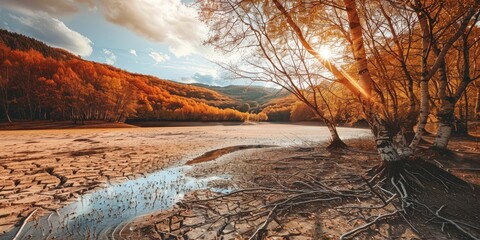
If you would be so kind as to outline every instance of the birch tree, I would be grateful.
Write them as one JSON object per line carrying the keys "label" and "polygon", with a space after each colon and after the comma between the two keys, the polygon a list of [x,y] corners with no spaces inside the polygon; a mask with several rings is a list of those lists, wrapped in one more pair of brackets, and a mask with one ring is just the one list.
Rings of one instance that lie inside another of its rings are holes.
{"label": "birch tree", "polygon": [[[410,145],[411,148],[415,149],[418,145],[424,133],[430,109],[429,103],[430,99],[428,87],[429,87],[429,81],[439,69],[444,69],[445,61],[445,57],[448,52],[457,39],[464,34],[472,19],[478,13],[479,1],[477,0],[473,2],[469,8],[463,7],[465,10],[452,17],[452,21],[447,21],[443,20],[447,26],[453,25],[455,29],[449,28],[444,29],[439,33],[444,33],[449,30],[454,30],[454,34],[445,41],[441,49],[440,50],[437,44],[442,39],[435,30],[435,18],[431,18],[432,13],[443,10],[442,9],[438,10],[436,9],[443,4],[434,2],[430,5],[426,5],[419,1],[415,1],[409,5],[415,12],[419,20],[423,40],[422,43],[422,53],[420,89],[421,93],[420,113],[419,120],[415,137]],[[432,48],[435,48],[436,57],[430,68],[428,62],[430,54]],[[440,135],[444,131],[440,126]],[[451,104],[450,102],[444,101],[443,104]],[[446,136],[445,138],[449,138],[451,136]],[[459,10],[461,10],[459,5]]]}
{"label": "birch tree", "polygon": [[[226,1],[229,5],[239,7],[247,14],[251,12],[264,12],[268,14],[261,20],[268,24],[274,22],[283,30],[282,34],[291,40],[298,42],[308,54],[317,61],[317,67],[327,70],[335,81],[345,85],[358,100],[362,104],[365,118],[369,123],[376,140],[376,144],[387,174],[394,175],[402,171],[403,162],[411,156],[417,147],[423,135],[429,114],[431,97],[429,91],[430,81],[441,67],[452,46],[465,32],[472,23],[472,19],[478,12],[480,1],[462,2],[456,2],[445,7],[440,7],[438,1],[378,1],[378,4],[390,6],[390,9],[404,9],[401,13],[389,11],[389,8],[383,8],[383,18],[388,19],[387,15],[406,14],[415,21],[402,23],[392,23],[388,34],[384,36],[377,36],[383,44],[390,44],[394,30],[401,29],[406,23],[421,42],[421,50],[418,54],[420,63],[409,67],[403,59],[405,74],[412,72],[418,72],[420,76],[418,81],[420,86],[417,130],[411,142],[404,140],[394,142],[395,136],[401,132],[398,126],[404,124],[392,115],[391,106],[399,107],[397,102],[393,104],[387,99],[379,86],[389,85],[393,81],[377,74],[375,80],[372,76],[369,64],[369,56],[373,53],[366,50],[365,43],[364,22],[373,22],[365,14],[359,11],[359,6],[369,3],[361,1],[361,5],[354,0],[334,1],[291,1],[273,0],[271,1]],[[347,56],[342,61],[353,64],[356,70],[354,74],[347,73],[346,68],[339,67],[331,59],[323,58],[318,50],[319,42],[326,39],[310,37],[312,33],[316,34],[333,30],[347,39],[344,49]],[[230,21],[247,21],[246,27],[239,24],[230,26],[227,31],[239,31],[244,34],[236,37],[243,39],[250,34],[255,34],[255,30],[247,26],[250,19],[245,20],[237,19],[238,15],[233,14],[229,15],[230,11],[224,11]],[[345,27],[341,22],[335,26],[329,25],[326,18],[330,18],[340,10],[340,19],[344,19]],[[437,25],[427,16],[445,16],[450,16],[442,19],[442,25]],[[412,116],[416,116],[416,108],[415,97],[413,93],[409,97],[411,102]],[[269,43],[274,46],[288,47],[284,40]],[[233,49],[237,46],[222,41],[213,41],[216,46],[226,44]],[[435,42],[439,50],[436,54],[432,53],[432,46]],[[260,41],[250,40],[249,45],[258,45]],[[456,11],[445,12],[452,7]],[[211,8],[218,10],[219,4]],[[215,14],[215,10],[211,10],[210,14]],[[354,61],[348,62],[348,56]],[[281,65],[284,59],[278,59]],[[267,34],[270,29],[265,27]],[[338,25],[343,28],[338,30]],[[413,85],[413,81],[408,84]]]}
{"label": "birch tree", "polygon": [[[449,65],[444,62],[439,69],[439,77],[437,78],[438,86],[438,97],[440,100],[440,108],[437,112],[438,124],[438,129],[433,147],[438,150],[445,151],[452,134],[452,129],[455,122],[455,115],[454,111],[457,103],[465,93],[467,88],[471,83],[480,78],[479,70],[476,64],[471,64],[477,59],[472,59],[471,55],[478,53],[478,41],[475,37],[476,30],[478,31],[475,26],[479,18],[478,12],[472,22],[467,28],[460,38],[460,40],[454,47],[456,51],[449,57],[454,59],[450,62],[455,63]],[[439,50],[436,44],[432,44],[434,52],[438,54]],[[457,84],[453,84],[454,80]]]}
{"label": "birch tree", "polygon": [[[408,148],[402,149],[396,148],[392,143],[392,136],[396,134],[389,123],[388,113],[385,109],[386,105],[383,99],[371,95],[374,84],[369,70],[367,57],[364,45],[362,27],[355,0],[345,0],[344,3],[348,18],[349,29],[352,45],[352,51],[358,72],[358,78],[359,86],[364,95],[360,97],[365,107],[365,114],[372,128],[373,133],[376,137],[378,150],[384,161],[392,163],[401,160],[401,156],[409,156],[417,146],[423,134],[429,113],[430,113],[429,104],[430,98],[428,85],[429,81],[437,71],[441,67],[447,53],[455,41],[465,32],[467,27],[473,25],[470,21],[474,15],[478,13],[478,8],[479,2],[475,1],[472,6],[465,11],[460,11],[457,15],[453,16],[451,21],[447,21],[446,25],[457,25],[457,19],[460,18],[454,34],[445,41],[441,49],[438,49],[437,56],[433,60],[433,64],[429,67],[430,54],[430,50],[432,43],[441,41],[443,36],[438,36],[433,26],[431,18],[428,18],[431,12],[436,12],[442,10],[437,10],[435,4],[425,6],[419,1],[408,3],[409,7],[413,10],[418,18],[420,25],[422,40],[421,70],[420,89],[420,111],[419,122],[415,136]],[[278,0],[273,1],[282,14],[288,18],[288,13]],[[287,20],[293,29],[298,28],[293,21]],[[390,81],[387,79],[380,79],[380,81]],[[380,101],[380,106],[376,103]]]}

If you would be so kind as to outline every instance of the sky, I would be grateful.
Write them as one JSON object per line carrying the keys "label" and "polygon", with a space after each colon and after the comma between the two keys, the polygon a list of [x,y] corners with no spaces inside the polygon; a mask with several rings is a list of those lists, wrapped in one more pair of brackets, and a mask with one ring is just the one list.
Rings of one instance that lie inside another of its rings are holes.
{"label": "sky", "polygon": [[208,34],[208,27],[198,19],[197,11],[191,0],[34,0],[0,0],[0,28],[26,35],[42,41],[51,46],[65,49],[88,60],[109,64],[128,71],[156,76],[160,78],[186,83],[200,83],[223,86],[234,84],[246,85],[251,83],[246,80],[224,80],[225,73],[212,61],[223,58],[210,47],[202,44]]}

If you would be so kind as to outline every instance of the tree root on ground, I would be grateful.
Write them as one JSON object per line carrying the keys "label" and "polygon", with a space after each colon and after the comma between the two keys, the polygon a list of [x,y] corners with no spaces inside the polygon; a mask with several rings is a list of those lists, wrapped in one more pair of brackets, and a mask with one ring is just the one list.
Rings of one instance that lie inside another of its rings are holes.
{"label": "tree root on ground", "polygon": [[[413,231],[418,232],[407,219],[409,213],[424,208],[430,215],[430,219],[436,218],[443,221],[442,227],[443,232],[445,224],[449,224],[471,239],[479,239],[478,235],[476,236],[471,232],[474,230],[480,230],[478,227],[466,223],[462,224],[458,221],[439,215],[440,211],[447,205],[440,206],[436,212],[432,210],[433,207],[421,202],[421,198],[426,196],[422,194],[426,189],[426,185],[431,186],[433,182],[443,187],[444,194],[448,194],[449,189],[458,188],[468,190],[469,184],[433,164],[420,160],[416,160],[397,164],[393,167],[389,166],[382,166],[374,168],[367,173],[372,176],[367,182],[372,191],[385,205],[368,208],[366,209],[379,208],[384,208],[392,202],[396,209],[395,211],[379,215],[373,220],[342,235],[341,239],[351,238],[383,218],[395,215],[400,215],[406,221]],[[348,206],[352,208],[361,209],[366,207]]]}
{"label": "tree root on ground", "polygon": [[[323,206],[329,209],[334,209],[345,217],[351,218],[347,223],[362,221],[360,225],[355,226],[350,230],[340,235],[340,239],[351,239],[369,231],[373,225],[379,226],[387,221],[397,220],[404,221],[412,231],[421,236],[421,232],[417,228],[419,214],[428,223],[434,220],[441,221],[436,226],[443,231],[450,231],[455,230],[456,235],[476,239],[480,236],[480,228],[467,222],[457,220],[446,212],[442,212],[450,202],[434,203],[425,198],[430,197],[431,189],[436,189],[436,194],[446,194],[471,190],[469,184],[432,164],[421,160],[398,163],[394,166],[378,166],[369,171],[365,177],[350,174],[324,179],[318,176],[315,169],[300,169],[292,174],[288,173],[272,176],[268,186],[261,186],[237,190],[224,194],[211,197],[181,202],[182,209],[201,209],[205,214],[205,220],[192,225],[184,224],[187,229],[203,228],[210,229],[214,225],[222,224],[217,233],[217,237],[222,236],[229,224],[246,225],[245,231],[238,233],[252,239],[263,239],[280,224],[282,218],[303,212],[314,212]],[[167,239],[186,239],[181,231],[174,234],[155,229],[159,234]]]}

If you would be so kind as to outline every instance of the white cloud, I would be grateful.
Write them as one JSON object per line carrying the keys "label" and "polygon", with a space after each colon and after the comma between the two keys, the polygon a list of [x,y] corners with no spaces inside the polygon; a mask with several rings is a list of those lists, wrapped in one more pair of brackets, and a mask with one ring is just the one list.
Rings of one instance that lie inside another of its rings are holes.
{"label": "white cloud", "polygon": [[166,61],[170,59],[170,58],[171,57],[166,54],[159,53],[154,51],[151,51],[149,54],[149,56],[155,61],[155,65],[156,64]]}
{"label": "white cloud", "polygon": [[109,50],[105,49],[103,49],[103,52],[106,56],[106,63],[110,65],[114,65],[115,61],[116,61],[117,57],[114,53]]}
{"label": "white cloud", "polygon": [[38,12],[17,12],[19,15],[11,15],[12,18],[18,20],[23,26],[20,32],[22,33],[40,40],[54,47],[62,48],[81,56],[89,56],[93,50],[91,45],[93,44],[90,39],[75,31],[69,28],[61,21],[52,17],[48,13],[36,11]]}
{"label": "white cloud", "polygon": [[126,28],[136,33],[153,41],[168,45],[170,52],[177,57],[183,57],[192,54],[200,54],[210,59],[223,59],[217,56],[212,47],[203,45],[204,40],[206,40],[208,35],[208,27],[198,19],[197,8],[182,3],[182,0],[140,0],[130,1],[108,0],[0,0],[0,7],[5,7],[24,14],[43,12],[51,16],[65,16],[72,15],[80,11],[82,5],[88,7],[90,11],[100,11],[108,21]]}
{"label": "white cloud", "polygon": [[69,15],[75,13],[79,10],[77,6],[75,6],[75,1],[69,0],[70,1],[47,0],[2,0],[0,3],[0,7],[6,7],[13,10],[27,14],[36,11],[40,11],[55,15],[57,16],[62,15]]}
{"label": "white cloud", "polygon": [[128,52],[131,54],[135,56],[138,56],[136,50],[134,49],[132,49]]}
{"label": "white cloud", "polygon": [[145,37],[154,41],[167,44],[171,53],[178,57],[186,56],[193,53],[207,54],[211,51],[201,44],[206,38],[208,33],[208,29],[205,24],[198,20],[197,10],[192,7],[188,7],[179,0],[144,0],[128,1],[106,0],[99,0],[102,6],[103,13],[108,21],[125,27]]}

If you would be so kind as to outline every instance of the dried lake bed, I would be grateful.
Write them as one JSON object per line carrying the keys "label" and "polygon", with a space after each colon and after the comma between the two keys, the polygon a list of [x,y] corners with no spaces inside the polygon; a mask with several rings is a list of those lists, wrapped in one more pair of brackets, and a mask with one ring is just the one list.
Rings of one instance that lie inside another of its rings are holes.
{"label": "dried lake bed", "polygon": [[[209,180],[226,176],[208,176],[198,179],[191,178],[185,175],[183,164],[212,150],[245,145],[305,146],[330,139],[326,127],[283,124],[251,124],[231,126],[203,126],[181,127],[112,129],[80,129],[13,131],[4,131],[0,132],[0,181],[0,235],[0,239],[12,236],[15,224],[19,226],[24,218],[37,208],[42,220],[33,222],[25,228],[25,233],[22,237],[45,238],[49,235],[56,236],[49,230],[54,229],[65,237],[75,228],[96,237],[111,230],[112,226],[147,213],[168,208],[185,193],[192,190],[206,187]],[[340,135],[345,138],[352,138],[370,136],[369,130],[350,128],[338,128]],[[94,223],[109,216],[118,216],[117,222],[103,226]],[[134,186],[146,186],[136,188],[135,192],[129,191]],[[56,226],[52,226],[55,219],[59,220]],[[110,208],[118,208],[114,213]],[[161,200],[154,200],[155,196]]]}

